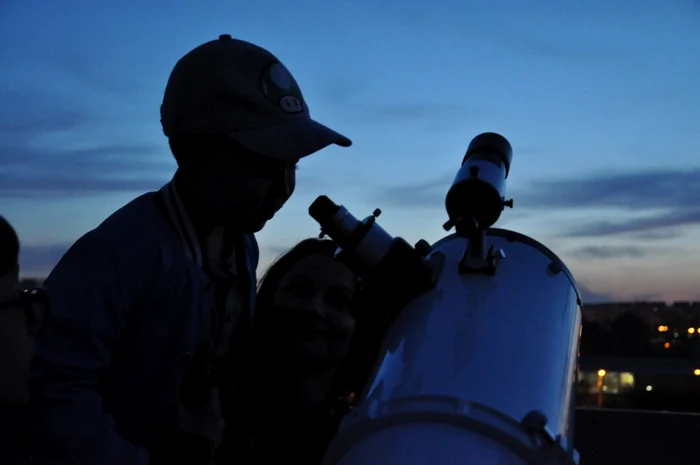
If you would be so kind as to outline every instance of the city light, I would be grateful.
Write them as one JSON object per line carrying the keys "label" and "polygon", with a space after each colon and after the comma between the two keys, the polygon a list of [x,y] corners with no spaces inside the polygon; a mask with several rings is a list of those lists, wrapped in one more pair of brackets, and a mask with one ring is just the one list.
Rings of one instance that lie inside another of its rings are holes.
{"label": "city light", "polygon": [[652,391],[652,387],[651,385],[647,385],[646,388],[645,388],[647,392]]}
{"label": "city light", "polygon": [[700,369],[695,369],[694,371],[694,375],[696,376],[700,376]]}
{"label": "city light", "polygon": [[695,328],[691,327],[690,326],[687,330],[689,334],[691,334],[695,333]]}
{"label": "city light", "polygon": [[665,342],[664,344],[664,348],[668,349],[669,347],[670,349],[670,344],[669,342]]}
{"label": "city light", "polygon": [[596,384],[598,389],[597,400],[597,408],[601,408],[603,404],[603,392],[606,390],[604,384],[604,377],[606,374],[606,369],[599,369],[597,373],[598,375],[598,380]]}
{"label": "city light", "polygon": [[662,325],[658,327],[658,331],[661,332],[667,332],[669,328],[667,327],[669,326]]}

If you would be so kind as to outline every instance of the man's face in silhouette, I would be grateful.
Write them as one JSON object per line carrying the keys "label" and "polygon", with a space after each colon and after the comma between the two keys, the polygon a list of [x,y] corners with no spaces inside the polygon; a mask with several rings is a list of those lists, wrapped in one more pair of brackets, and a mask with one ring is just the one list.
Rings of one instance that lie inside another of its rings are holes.
{"label": "man's face in silhouette", "polygon": [[246,233],[257,233],[290,198],[295,189],[297,160],[282,160],[263,156],[252,152],[224,137],[219,137],[208,143],[202,149],[202,153],[179,164],[182,177],[200,210],[207,211],[208,215],[232,224]]}

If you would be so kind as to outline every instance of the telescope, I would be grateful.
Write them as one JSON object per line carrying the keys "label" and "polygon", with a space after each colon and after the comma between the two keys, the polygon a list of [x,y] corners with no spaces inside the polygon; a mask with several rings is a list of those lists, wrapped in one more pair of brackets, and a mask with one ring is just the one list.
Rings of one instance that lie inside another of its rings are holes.
{"label": "telescope", "polygon": [[445,199],[447,220],[443,227],[454,232],[431,245],[422,240],[413,245],[386,232],[376,221],[379,211],[360,221],[344,207],[321,195],[308,210],[323,231],[338,244],[337,255],[361,276],[364,290],[372,293],[382,329],[367,369],[366,381],[352,410],[343,419],[323,458],[323,465],[578,465],[580,456],[573,446],[574,401],[581,327],[581,299],[574,278],[563,262],[543,244],[518,232],[493,227],[505,209],[513,207],[513,201],[505,199],[505,187],[512,160],[512,145],[498,133],[483,133],[472,140]]}

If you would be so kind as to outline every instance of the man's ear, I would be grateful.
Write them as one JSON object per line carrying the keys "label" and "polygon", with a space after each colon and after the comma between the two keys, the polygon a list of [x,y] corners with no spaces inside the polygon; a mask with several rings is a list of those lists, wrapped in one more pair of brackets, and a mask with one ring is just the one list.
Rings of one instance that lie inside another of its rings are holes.
{"label": "man's ear", "polygon": [[180,135],[171,137],[168,140],[171,151],[179,167],[189,168],[198,166],[203,155],[214,151],[217,147],[222,136],[212,135]]}

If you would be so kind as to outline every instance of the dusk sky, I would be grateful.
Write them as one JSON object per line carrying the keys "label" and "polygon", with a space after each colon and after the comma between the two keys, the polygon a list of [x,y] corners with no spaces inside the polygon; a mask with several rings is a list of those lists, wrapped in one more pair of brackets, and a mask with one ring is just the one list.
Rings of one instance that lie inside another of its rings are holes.
{"label": "dusk sky", "polygon": [[262,254],[259,275],[274,257],[300,239],[318,234],[307,208],[317,195],[326,194],[361,218],[378,206],[384,211],[379,223],[389,232],[413,242],[421,238],[432,242],[444,236],[444,198],[471,138],[483,131],[495,131],[507,137],[515,149],[507,193],[516,203],[496,225],[528,234],[554,250],[570,267],[589,300],[700,300],[700,0],[536,0],[442,1],[300,0],[294,2],[201,0],[99,1],[0,0],[0,212],[17,227],[22,241],[22,274],[46,275],[71,243],[141,192],[157,189],[171,178],[175,165],[159,124],[159,106],[172,65],[190,49],[223,33],[267,47],[287,65],[301,86],[314,118],[354,139],[351,149],[329,148],[301,162],[296,195],[259,236]]}

